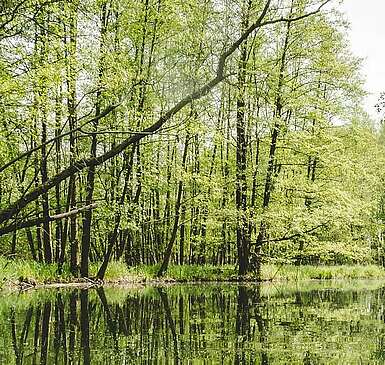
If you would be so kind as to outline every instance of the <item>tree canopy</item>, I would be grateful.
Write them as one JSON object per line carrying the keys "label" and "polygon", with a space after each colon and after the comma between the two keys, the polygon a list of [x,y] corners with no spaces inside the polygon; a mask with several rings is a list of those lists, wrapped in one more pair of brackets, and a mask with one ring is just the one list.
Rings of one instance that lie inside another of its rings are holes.
{"label": "tree canopy", "polygon": [[291,0],[195,1],[143,0],[135,2],[124,0],[6,0],[0,6],[0,247],[4,255],[17,255],[48,263],[69,264],[73,274],[87,277],[89,261],[102,262],[97,277],[103,279],[109,260],[124,260],[128,265],[159,264],[159,276],[165,273],[170,262],[181,264],[237,264],[240,276],[259,271],[262,263],[271,261],[295,263],[384,262],[384,191],[383,187],[385,155],[381,129],[375,125],[361,107],[364,93],[359,59],[350,53],[346,33],[346,21],[333,0]]}

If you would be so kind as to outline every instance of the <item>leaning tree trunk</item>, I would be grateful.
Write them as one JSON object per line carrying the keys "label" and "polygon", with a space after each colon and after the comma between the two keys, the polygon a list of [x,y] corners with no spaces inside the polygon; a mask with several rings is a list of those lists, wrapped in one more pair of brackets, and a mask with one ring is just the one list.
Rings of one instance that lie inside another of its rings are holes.
{"label": "leaning tree trunk", "polygon": [[[291,22],[287,22],[287,27],[280,64],[279,76],[278,81],[274,113],[275,121],[273,128],[269,152],[268,164],[266,173],[265,186],[263,196],[263,202],[262,204],[263,212],[265,212],[269,206],[273,184],[274,173],[276,158],[276,151],[278,138],[280,133],[282,112],[283,107],[282,102],[282,91],[284,80],[284,73],[286,65],[287,54],[289,45]],[[265,241],[267,232],[267,223],[263,216],[262,218],[256,242],[256,261],[255,268],[256,274],[259,279],[261,278],[261,254],[263,242]]]}
{"label": "leaning tree trunk", "polygon": [[[157,274],[158,277],[162,277],[167,270],[171,256],[173,247],[175,242],[178,230],[179,222],[180,210],[182,198],[183,190],[183,181],[181,177],[178,184],[177,196],[175,204],[175,215],[173,228],[169,242],[167,246],[161,266]],[[189,137],[188,133],[186,136],[183,153],[182,162],[182,175],[185,170],[187,156]]]}
{"label": "leaning tree trunk", "polygon": [[120,225],[122,210],[125,201],[127,196],[129,186],[129,182],[130,176],[132,171],[133,159],[135,152],[135,145],[131,152],[131,156],[126,158],[126,172],[124,185],[119,202],[119,206],[114,219],[114,226],[113,231],[109,238],[106,254],[96,276],[98,279],[103,280],[115,245],[116,240],[118,236],[118,230]]}

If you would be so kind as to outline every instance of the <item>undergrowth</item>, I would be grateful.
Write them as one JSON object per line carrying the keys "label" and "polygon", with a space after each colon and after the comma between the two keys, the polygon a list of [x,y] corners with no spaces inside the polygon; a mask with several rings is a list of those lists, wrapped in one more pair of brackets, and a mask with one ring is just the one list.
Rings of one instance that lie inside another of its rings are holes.
{"label": "undergrowth", "polygon": [[[116,282],[120,281],[129,282],[168,281],[186,282],[213,281],[217,282],[224,281],[252,281],[256,279],[252,274],[246,277],[239,277],[234,265],[215,266],[211,265],[170,265],[164,278],[158,279],[156,275],[160,265],[141,265],[134,267],[128,267],[122,262],[110,262],[105,277],[106,282]],[[385,278],[385,268],[373,265],[312,266],[308,265],[299,266],[267,264],[262,267],[262,281],[298,281],[316,279],[326,280],[337,279],[373,279]],[[71,274],[69,267],[65,264],[59,276],[57,264],[46,264],[28,260],[16,259],[12,260],[0,257],[0,288],[9,283],[21,281],[39,284],[50,283],[71,282],[79,280]],[[100,264],[93,262],[90,266],[90,277],[95,277]]]}

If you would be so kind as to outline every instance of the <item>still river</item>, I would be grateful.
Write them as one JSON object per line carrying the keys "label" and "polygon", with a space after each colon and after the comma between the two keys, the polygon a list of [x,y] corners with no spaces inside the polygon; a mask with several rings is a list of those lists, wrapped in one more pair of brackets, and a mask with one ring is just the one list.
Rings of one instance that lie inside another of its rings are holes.
{"label": "still river", "polygon": [[385,364],[385,283],[374,281],[315,282],[305,283],[248,285],[226,284],[208,284],[176,285],[159,287],[151,286],[140,288],[47,289],[17,293],[0,293],[0,364],[167,364]]}

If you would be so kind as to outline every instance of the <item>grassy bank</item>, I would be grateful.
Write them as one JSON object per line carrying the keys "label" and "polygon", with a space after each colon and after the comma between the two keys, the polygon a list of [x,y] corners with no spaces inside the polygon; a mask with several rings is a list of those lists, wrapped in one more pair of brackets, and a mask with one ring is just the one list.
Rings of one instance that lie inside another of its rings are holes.
{"label": "grassy bank", "polygon": [[[8,284],[17,283],[22,281],[34,284],[61,283],[66,283],[75,282],[79,280],[71,274],[69,267],[66,265],[63,266],[61,274],[58,274],[58,268],[57,264],[46,264],[33,261],[20,259],[10,260],[0,257],[0,287]],[[130,281],[142,281],[146,279],[135,274],[131,274],[126,265],[120,262],[111,262],[105,276],[105,281],[117,281],[121,280]],[[99,263],[92,263],[90,266],[90,278],[95,276],[100,265]]]}
{"label": "grassy bank", "polygon": [[[376,279],[385,278],[385,269],[379,266],[373,265],[362,265],[318,266],[305,265],[301,266],[285,265],[277,265],[267,264],[262,267],[262,280],[267,281],[296,281],[318,279]],[[207,265],[201,266],[191,265],[193,266],[184,266],[170,265],[166,278],[182,282],[195,281],[239,281],[240,279],[237,274],[236,268],[232,265],[218,266]],[[140,266],[128,269],[128,272],[132,275],[149,280],[154,279],[158,266]],[[245,278],[247,280],[253,280],[253,275]]]}
{"label": "grassy bank", "polygon": [[[376,265],[336,266],[316,266],[264,265],[262,271],[262,279],[266,281],[296,281],[316,279],[375,279],[385,278],[385,269]],[[61,275],[57,275],[57,264],[45,264],[23,260],[9,260],[0,257],[0,287],[23,282],[34,284],[59,283],[66,283],[75,282],[79,280],[71,275],[69,268],[65,266]],[[198,281],[240,281],[234,266],[230,265],[220,266],[205,265],[201,266],[194,265],[190,266],[183,266],[171,265],[163,281],[191,282]],[[120,282],[133,283],[155,281],[158,266],[140,266],[129,268],[120,262],[112,262],[109,266],[105,278],[105,282]],[[99,264],[92,264],[90,268],[90,277],[96,275]],[[254,280],[252,276],[241,279]]]}

